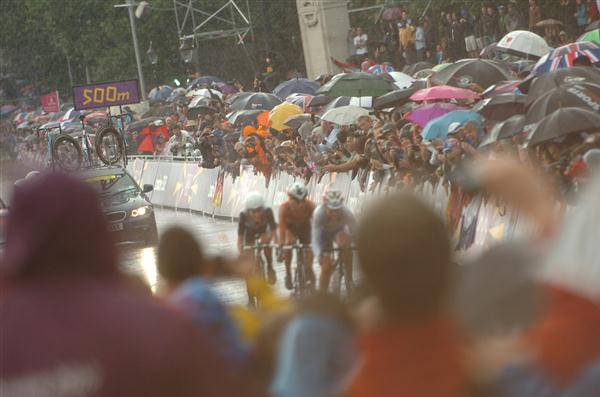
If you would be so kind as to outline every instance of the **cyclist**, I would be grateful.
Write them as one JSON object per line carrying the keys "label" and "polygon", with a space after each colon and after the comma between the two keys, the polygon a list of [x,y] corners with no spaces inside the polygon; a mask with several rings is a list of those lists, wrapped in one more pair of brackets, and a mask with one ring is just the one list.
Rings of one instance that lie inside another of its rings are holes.
{"label": "cyclist", "polygon": [[323,197],[322,202],[315,210],[312,222],[312,246],[314,254],[319,258],[319,262],[321,266],[321,273],[319,283],[320,290],[327,290],[333,269],[331,254],[334,240],[341,250],[340,257],[344,266],[344,272],[347,289],[351,288],[352,282],[352,252],[349,248],[351,243],[351,234],[356,222],[354,217],[350,210],[344,205],[342,195],[339,190],[331,189],[326,191]]}
{"label": "cyclist", "polygon": [[[264,199],[259,192],[254,191],[249,193],[245,200],[245,209],[239,214],[238,233],[238,249],[240,253],[244,253],[244,246],[251,246],[257,244],[269,244],[273,238],[277,241],[276,231],[277,225],[276,225],[272,209],[265,206]],[[262,248],[267,264],[267,272],[269,283],[274,284],[276,281],[276,274],[273,268],[272,261],[272,248]]]}
{"label": "cyclist", "polygon": [[[301,245],[311,245],[311,219],[316,205],[307,197],[308,191],[305,185],[301,182],[294,182],[289,186],[287,191],[289,199],[281,205],[279,213],[279,240],[281,244],[290,245],[295,244],[297,240]],[[286,273],[285,278],[285,285],[287,289],[292,289],[291,264],[292,254],[292,250],[284,250],[283,253]],[[315,286],[315,277],[312,266],[313,257],[311,249],[304,250],[304,263],[306,267],[308,280],[311,285]]]}

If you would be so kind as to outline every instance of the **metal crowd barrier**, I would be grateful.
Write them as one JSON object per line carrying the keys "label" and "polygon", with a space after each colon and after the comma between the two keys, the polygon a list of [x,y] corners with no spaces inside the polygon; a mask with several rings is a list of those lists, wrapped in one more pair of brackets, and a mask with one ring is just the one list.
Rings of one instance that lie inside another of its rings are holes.
{"label": "metal crowd barrier", "polygon": [[[242,170],[241,175],[234,180],[230,174],[223,172],[220,168],[208,169],[199,167],[199,159],[186,157],[156,156],[128,156],[127,169],[139,184],[152,184],[155,190],[149,194],[151,202],[157,206],[181,210],[187,210],[221,218],[236,219],[243,207],[244,198],[249,191],[258,191],[264,195],[267,204],[277,213],[282,202],[287,199],[286,188],[294,181],[294,177],[284,173],[275,175],[267,188],[264,176],[247,169]],[[462,210],[462,220],[454,237],[457,242],[466,241],[470,252],[476,251],[495,242],[530,233],[530,226],[516,214],[480,197],[476,197]],[[361,191],[358,181],[352,180],[349,173],[326,174],[318,184],[316,178],[312,178],[308,186],[310,198],[318,203],[326,189],[331,187],[342,191],[348,206],[357,215],[369,199],[386,192],[369,193]],[[448,195],[445,188],[439,183],[436,187],[426,183],[419,195],[429,203],[445,218],[448,204]]]}

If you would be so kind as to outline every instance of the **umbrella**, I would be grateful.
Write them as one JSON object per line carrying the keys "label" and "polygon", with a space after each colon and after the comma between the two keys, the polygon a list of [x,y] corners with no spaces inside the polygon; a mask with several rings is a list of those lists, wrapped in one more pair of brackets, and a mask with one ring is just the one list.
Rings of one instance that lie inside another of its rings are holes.
{"label": "umbrella", "polygon": [[410,99],[414,101],[420,101],[442,99],[474,99],[478,98],[478,94],[473,91],[466,89],[449,86],[445,85],[436,86],[419,90],[412,95]]}
{"label": "umbrella", "polygon": [[531,72],[532,75],[538,75],[560,69],[572,67],[575,60],[580,57],[587,57],[591,63],[595,63],[600,62],[600,44],[589,42],[576,42],[554,49],[540,59],[533,68]]}
{"label": "umbrella", "polygon": [[477,59],[469,59],[456,62],[448,66],[433,76],[433,81],[439,84],[450,85],[463,88],[468,88],[470,84],[474,83],[485,89],[494,84],[500,81],[509,80],[514,76],[509,68],[504,64],[493,60]]}
{"label": "umbrella", "polygon": [[349,105],[354,106],[360,107],[368,109],[371,109],[373,105],[373,97],[355,97],[341,96],[343,97],[338,97],[334,99],[326,105],[324,107],[322,111],[324,113],[331,109]]}
{"label": "umbrella", "polygon": [[216,98],[222,99],[223,95],[224,94],[215,89],[202,88],[200,89],[196,89],[189,91],[186,95],[186,97],[193,97],[202,96],[204,97],[218,99]]}
{"label": "umbrella", "polygon": [[25,121],[25,116],[29,113],[27,112],[20,112],[14,117],[13,122],[18,125],[19,124]]}
{"label": "umbrella", "polygon": [[434,65],[428,62],[421,61],[410,65],[404,68],[403,73],[412,76],[419,71],[425,69],[431,69]]}
{"label": "umbrella", "polygon": [[302,108],[305,112],[309,111],[309,106],[308,106],[311,101],[313,97],[312,95],[302,95],[292,94],[285,99],[285,102],[291,103],[296,105]]}
{"label": "umbrella", "polygon": [[520,56],[539,58],[548,53],[551,49],[542,37],[530,31],[518,30],[507,33],[497,44],[496,48],[500,51]]}
{"label": "umbrella", "polygon": [[200,76],[202,77],[195,78],[189,85],[187,89],[188,91],[193,89],[195,85],[196,86],[209,85],[213,83],[223,83],[223,82],[220,78],[213,76]]}
{"label": "umbrella", "polygon": [[590,67],[581,66],[565,69],[560,69],[537,77],[533,76],[525,80],[519,85],[519,89],[524,92],[528,93],[528,103],[532,102],[544,93],[556,87],[566,84],[588,82],[596,84],[600,84],[600,74],[597,69]]}
{"label": "umbrella", "polygon": [[420,89],[425,87],[426,83],[423,84],[421,81],[417,81],[414,85],[408,88],[393,91],[380,97],[376,98],[374,104],[374,108],[378,110],[391,107],[401,106],[406,103],[410,101],[410,97],[416,92]]}
{"label": "umbrella", "polygon": [[513,62],[509,63],[509,66],[513,71],[514,72],[518,74],[524,72],[531,72],[534,66],[537,62],[533,60],[520,60]]}
{"label": "umbrella", "polygon": [[598,28],[587,32],[580,36],[577,40],[577,42],[581,42],[585,41],[592,42],[599,44],[600,44],[600,28]]}
{"label": "umbrella", "polygon": [[219,110],[209,105],[203,104],[190,108],[189,108],[187,116],[188,119],[192,120],[196,119],[199,115],[204,115],[208,113],[217,113],[220,111]]}
{"label": "umbrella", "polygon": [[11,104],[5,104],[7,105],[3,105],[0,109],[0,116],[5,117],[3,116],[7,115],[17,109],[16,106],[15,106]]}
{"label": "umbrella", "polygon": [[435,119],[431,120],[425,127],[422,132],[423,138],[427,140],[440,139],[445,139],[448,133],[448,128],[452,123],[457,122],[463,124],[469,121],[475,121],[479,130],[481,127],[481,117],[478,113],[468,110],[455,110]]}
{"label": "umbrella", "polygon": [[148,99],[155,101],[163,101],[167,100],[173,91],[173,87],[166,85],[162,85],[152,89],[148,95]]}
{"label": "umbrella", "polygon": [[509,138],[520,133],[524,130],[526,123],[524,115],[515,115],[502,122],[496,124],[491,130],[484,138],[479,146],[481,148],[489,145],[503,139]]}
{"label": "umbrella", "polygon": [[166,100],[169,102],[172,102],[176,100],[181,97],[185,97],[186,93],[186,91],[184,88],[180,87],[175,89],[174,89]]}
{"label": "umbrella", "polygon": [[314,95],[317,90],[321,86],[316,81],[303,78],[295,78],[290,80],[282,82],[273,90],[273,94],[283,99],[294,93],[306,94],[310,95]]}
{"label": "umbrella", "polygon": [[564,24],[560,21],[553,19],[546,19],[539,22],[534,26],[538,27],[542,27],[551,26],[562,25]]}
{"label": "umbrella", "polygon": [[493,97],[497,95],[508,94],[519,94],[520,92],[519,88],[518,88],[522,81],[503,81],[489,87],[483,92],[479,95],[483,98]]}
{"label": "umbrella", "polygon": [[335,99],[335,97],[321,94],[315,96],[310,100],[308,104],[309,108],[314,108],[326,105],[330,102]]}
{"label": "umbrella", "polygon": [[284,124],[290,128],[295,129],[299,128],[301,125],[307,121],[311,121],[312,119],[310,114],[304,113],[303,114],[299,114],[293,115],[289,117],[285,120]]}
{"label": "umbrella", "polygon": [[600,130],[600,114],[596,112],[581,108],[569,107],[564,107],[543,118],[533,129],[528,138],[528,145],[534,145],[566,135],[573,133],[586,132],[594,132]]}
{"label": "umbrella", "polygon": [[354,96],[358,97],[365,96],[380,96],[386,93],[394,90],[395,86],[389,81],[373,74],[361,72],[343,74],[339,77],[335,77],[330,81],[321,87],[316,93],[332,96]]}
{"label": "umbrella", "polygon": [[234,102],[235,100],[243,98],[248,96],[254,93],[255,92],[240,92],[233,94],[226,98],[225,101],[226,103],[230,104]]}
{"label": "umbrella", "polygon": [[232,102],[231,101],[230,108],[232,110],[250,110],[255,109],[266,110],[270,110],[282,103],[281,99],[274,95],[269,93],[250,93],[250,95],[241,95]]}
{"label": "umbrella", "polygon": [[303,113],[303,109],[298,106],[287,102],[283,102],[272,109],[269,114],[269,121],[270,127],[276,130],[281,131],[290,128],[284,123],[290,116]]}
{"label": "umbrella", "polygon": [[432,71],[437,73],[438,72],[442,70],[451,65],[453,64],[451,63],[443,63],[436,65],[431,68]]}
{"label": "umbrella", "polygon": [[384,75],[382,74],[393,72],[394,70],[392,66],[388,64],[378,64],[373,66],[372,66],[366,71],[369,73],[377,75]]}
{"label": "umbrella", "polygon": [[437,118],[452,111],[457,110],[462,108],[456,105],[447,103],[435,103],[431,104],[422,105],[410,112],[403,117],[417,124],[422,128],[424,128],[430,120]]}
{"label": "umbrella", "polygon": [[224,94],[228,95],[233,94],[238,92],[237,88],[228,84],[220,82],[217,82],[213,84],[218,89]]}
{"label": "umbrella", "polygon": [[352,106],[343,106],[337,108],[331,109],[324,114],[320,119],[327,121],[340,125],[349,125],[355,123],[360,116],[369,115],[369,111],[360,107]]}
{"label": "umbrella", "polygon": [[203,96],[198,96],[193,98],[190,102],[188,106],[190,108],[198,107],[200,106],[211,107],[213,100],[210,98]]}
{"label": "umbrella", "polygon": [[563,107],[577,107],[582,108],[600,113],[600,85],[589,83],[578,83],[576,84],[569,84],[554,88],[530,103],[527,109],[527,120],[528,124],[538,122],[546,116]]}
{"label": "umbrella", "polygon": [[501,121],[518,114],[523,114],[525,108],[526,96],[515,94],[503,94],[484,99],[478,102],[471,110],[478,112],[488,120]]}
{"label": "umbrella", "polygon": [[413,78],[418,79],[425,79],[427,78],[434,73],[432,69],[423,69],[413,74]]}
{"label": "umbrella", "polygon": [[231,123],[235,125],[239,125],[246,121],[250,121],[255,120],[259,114],[263,112],[262,110],[243,110],[239,111],[235,111],[231,112],[226,115],[226,119]]}
{"label": "umbrella", "polygon": [[401,72],[392,71],[383,76],[384,78],[388,78],[392,80],[395,86],[401,89],[407,88],[411,86],[416,80],[412,77],[406,74]]}
{"label": "umbrella", "polygon": [[161,117],[156,117],[152,117],[144,118],[144,119],[134,122],[127,124],[126,128],[126,132],[130,132],[129,133],[142,130],[151,124],[158,125],[164,124],[164,119]]}

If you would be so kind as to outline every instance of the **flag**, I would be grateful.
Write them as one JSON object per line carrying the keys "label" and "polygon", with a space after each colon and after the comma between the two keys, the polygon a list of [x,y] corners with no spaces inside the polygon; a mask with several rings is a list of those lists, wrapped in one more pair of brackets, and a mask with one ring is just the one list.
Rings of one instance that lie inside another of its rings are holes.
{"label": "flag", "polygon": [[220,168],[217,178],[215,190],[213,197],[213,203],[215,207],[220,208],[222,203],[223,194],[224,188],[224,177],[225,173],[223,168]]}
{"label": "flag", "polygon": [[43,110],[48,113],[54,112],[58,112],[59,110],[59,96],[58,91],[54,91],[50,93],[41,97],[41,101]]}

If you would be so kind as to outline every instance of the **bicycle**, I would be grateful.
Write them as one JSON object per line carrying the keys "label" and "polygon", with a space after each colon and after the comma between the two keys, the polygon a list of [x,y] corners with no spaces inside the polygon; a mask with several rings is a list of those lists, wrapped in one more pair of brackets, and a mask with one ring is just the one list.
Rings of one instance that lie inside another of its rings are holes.
{"label": "bicycle", "polygon": [[[333,264],[333,270],[331,280],[331,290],[333,294],[340,298],[343,296],[347,296],[353,289],[353,280],[349,279],[348,278],[345,273],[345,267],[341,257],[340,252],[348,250],[352,251],[356,250],[354,246],[341,248],[339,247],[328,249],[330,250],[324,250],[324,252],[330,252],[333,256],[332,262]],[[344,284],[345,290],[342,290],[342,279],[344,280]]]}
{"label": "bicycle", "polygon": [[296,266],[294,270],[293,287],[292,295],[298,298],[306,296],[311,292],[314,291],[314,284],[309,286],[306,266],[313,265],[305,263],[305,249],[311,249],[311,245],[299,244],[293,244],[291,245],[285,245],[280,247],[283,249],[292,249],[296,251]]}
{"label": "bicycle", "polygon": [[[112,119],[119,116],[110,116],[108,126],[103,128],[96,134],[88,134],[85,128],[85,116],[81,115],[80,119],[82,123],[81,144],[72,136],[63,132],[59,123],[58,127],[51,127],[50,129],[59,128],[59,136],[55,139],[50,139],[51,153],[53,162],[58,164],[59,167],[66,171],[75,171],[81,168],[83,162],[85,161],[89,167],[94,166],[92,155],[92,149],[94,149],[98,158],[106,165],[115,165],[121,158],[125,158],[125,145],[124,140],[120,133],[112,125]],[[74,165],[62,161],[65,159],[64,153],[68,153],[69,157],[74,157]],[[94,137],[94,142],[90,139]]]}
{"label": "bicycle", "polygon": [[[272,248],[272,245],[270,244],[255,243],[254,245],[244,245],[243,248],[244,252],[252,251],[253,256],[254,260],[254,265],[253,274],[257,276],[266,280],[267,279],[266,268],[265,263],[262,256],[261,251],[266,248]],[[258,307],[259,303],[255,296],[248,291],[248,296],[250,305],[254,307]]]}

